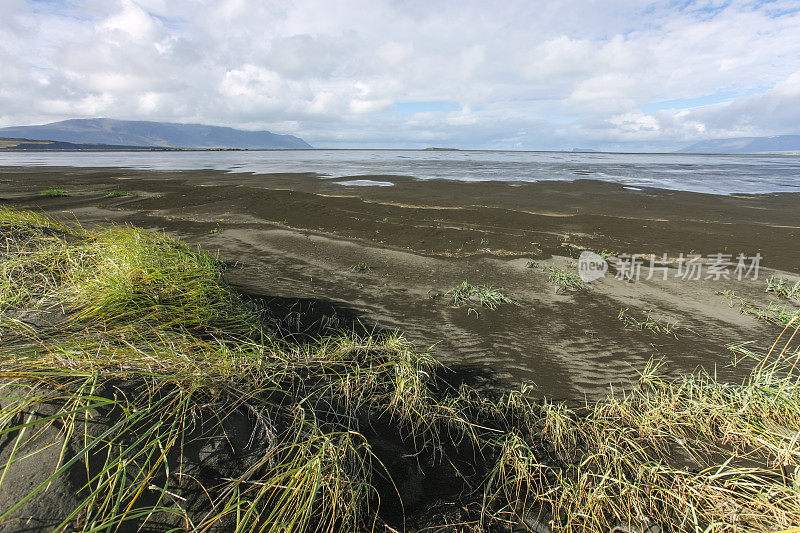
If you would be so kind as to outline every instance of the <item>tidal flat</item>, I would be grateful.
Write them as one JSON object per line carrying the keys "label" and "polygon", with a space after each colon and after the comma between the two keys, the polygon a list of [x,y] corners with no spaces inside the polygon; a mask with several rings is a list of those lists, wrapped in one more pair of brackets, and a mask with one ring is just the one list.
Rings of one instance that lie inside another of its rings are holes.
{"label": "tidal flat", "polygon": [[[636,381],[640,369],[653,357],[663,361],[666,371],[689,372],[701,366],[733,380],[743,375],[730,365],[726,345],[749,340],[768,347],[779,327],[741,312],[741,302],[727,297],[728,291],[760,308],[797,305],[764,291],[768,276],[797,280],[800,264],[795,245],[800,237],[800,193],[723,196],[655,189],[629,190],[620,185],[589,180],[529,183],[423,181],[393,176],[358,177],[395,183],[391,188],[338,185],[355,178],[322,179],[314,174],[231,174],[213,171],[153,172],[120,169],[4,168],[0,196],[3,204],[91,224],[129,224],[162,231],[217,254],[229,264],[224,279],[244,292],[267,299],[288,317],[333,314],[374,327],[398,330],[423,350],[430,347],[435,358],[490,387],[528,383],[540,396],[567,400],[604,397],[610,386],[623,387]],[[731,265],[730,278],[687,280],[677,276],[679,255],[702,254],[708,270],[709,254],[762,255],[757,279],[737,280]],[[577,260],[584,249],[603,254],[611,267],[607,275],[579,290],[561,290],[551,281],[553,269],[577,276]],[[494,288],[519,304],[490,309],[477,305],[453,305],[447,292],[463,283]],[[667,336],[629,327],[617,317],[622,309],[641,320],[648,315],[681,325],[683,333]],[[644,254],[639,281],[617,279],[618,254]],[[61,188],[68,196],[44,197],[40,191]],[[667,280],[660,269],[663,254],[668,254]],[[658,266],[648,281],[650,256]]]}
{"label": "tidal flat", "polygon": [[[720,196],[624,187],[591,181],[522,184],[422,182],[406,178],[373,176],[394,186],[350,188],[312,175],[230,175],[218,172],[148,172],[117,169],[5,168],[2,172],[3,283],[2,518],[9,532],[25,527],[93,531],[119,524],[156,529],[305,531],[316,530],[565,531],[772,531],[800,524],[797,470],[800,417],[795,330],[798,226],[795,194]],[[686,279],[677,275],[680,253],[704,257],[719,253],[762,257],[756,279]],[[655,254],[660,271],[649,279],[618,275],[625,254]],[[593,250],[610,264],[607,276],[584,284],[577,276],[579,256]]]}

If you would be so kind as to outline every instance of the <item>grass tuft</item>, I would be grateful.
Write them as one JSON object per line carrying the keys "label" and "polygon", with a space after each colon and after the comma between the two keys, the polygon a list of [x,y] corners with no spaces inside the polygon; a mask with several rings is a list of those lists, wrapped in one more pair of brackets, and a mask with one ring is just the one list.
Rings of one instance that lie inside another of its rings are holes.
{"label": "grass tuft", "polygon": [[550,273],[549,280],[555,287],[555,292],[564,291],[579,291],[586,288],[586,283],[581,279],[579,275],[557,267],[550,267],[549,269]]}
{"label": "grass tuft", "polygon": [[488,285],[474,285],[465,280],[461,284],[448,291],[446,294],[450,295],[452,304],[457,306],[472,302],[476,302],[481,306],[494,310],[501,304],[506,303],[515,305],[519,305],[518,303],[504,294],[499,290]]}
{"label": "grass tuft", "polygon": [[366,272],[371,270],[371,266],[368,263],[364,262],[360,262],[350,267],[350,271],[356,273],[361,273]]}
{"label": "grass tuft", "polygon": [[788,279],[780,277],[770,276],[766,281],[767,285],[765,292],[771,293],[783,298],[789,299],[794,298],[800,298],[800,281],[795,282],[794,284]]}
{"label": "grass tuft", "polygon": [[792,308],[787,305],[778,305],[770,302],[765,306],[761,306],[753,303],[738,295],[732,290],[725,290],[718,293],[728,298],[731,307],[738,303],[741,313],[750,315],[778,326],[783,327],[793,323],[800,319],[800,309]]}
{"label": "grass tuft", "polygon": [[130,197],[137,196],[137,193],[129,191],[117,190],[112,190],[105,194],[104,198]]}
{"label": "grass tuft", "polygon": [[40,191],[40,196],[45,197],[65,197],[69,196],[68,191],[58,188],[48,188]]}
{"label": "grass tuft", "polygon": [[627,307],[619,310],[618,319],[623,322],[625,328],[630,327],[644,331],[649,331],[655,334],[662,334],[671,335],[677,338],[677,331],[681,328],[674,322],[662,317],[653,317],[652,310],[648,310],[646,315],[643,320],[639,320],[629,313]]}

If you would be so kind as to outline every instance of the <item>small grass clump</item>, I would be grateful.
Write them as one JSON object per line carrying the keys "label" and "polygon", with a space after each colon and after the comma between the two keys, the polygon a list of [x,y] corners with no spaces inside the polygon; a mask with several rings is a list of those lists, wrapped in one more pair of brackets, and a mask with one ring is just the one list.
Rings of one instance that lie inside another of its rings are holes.
{"label": "small grass clump", "polygon": [[794,322],[795,320],[800,319],[800,309],[791,307],[787,305],[778,305],[770,302],[765,306],[757,305],[738,295],[732,290],[725,290],[718,293],[728,298],[731,307],[738,303],[740,310],[743,314],[747,314],[775,325],[783,327]]}
{"label": "small grass clump", "polygon": [[770,303],[764,307],[745,304],[742,308],[746,314],[750,314],[760,319],[774,324],[779,326],[788,325],[800,317],[800,309]]}
{"label": "small grass clump", "polygon": [[788,299],[795,298],[800,298],[800,281],[795,282],[794,284],[789,280],[782,277],[770,276],[766,281],[767,285],[765,292],[771,293],[777,296]]}
{"label": "small grass clump", "polygon": [[129,191],[119,190],[112,190],[105,194],[104,197],[105,198],[132,197],[137,196],[137,193]]}
{"label": "small grass clump", "polygon": [[643,331],[649,331],[655,334],[662,334],[671,335],[677,338],[677,331],[679,327],[676,323],[663,317],[653,317],[652,310],[648,310],[646,315],[643,320],[639,320],[629,313],[627,307],[619,310],[618,319],[623,322],[624,326],[639,329]]}
{"label": "small grass clump", "polygon": [[550,267],[549,269],[550,273],[549,280],[555,287],[555,292],[564,291],[579,291],[586,288],[586,283],[581,279],[579,275],[557,267]]}
{"label": "small grass clump", "polygon": [[356,273],[361,273],[366,272],[371,270],[371,266],[368,263],[364,262],[360,262],[350,267],[350,271]]}
{"label": "small grass clump", "polygon": [[519,305],[519,303],[508,297],[499,290],[488,285],[474,285],[465,280],[461,284],[446,292],[446,294],[450,295],[452,304],[457,306],[472,302],[476,302],[481,306],[494,310],[501,304],[506,303],[514,305]]}
{"label": "small grass clump", "polygon": [[597,252],[597,253],[602,259],[607,260],[620,256],[620,252],[603,248],[601,251]]}
{"label": "small grass clump", "polygon": [[40,191],[39,195],[43,197],[65,197],[69,196],[68,191],[60,188],[48,188]]}

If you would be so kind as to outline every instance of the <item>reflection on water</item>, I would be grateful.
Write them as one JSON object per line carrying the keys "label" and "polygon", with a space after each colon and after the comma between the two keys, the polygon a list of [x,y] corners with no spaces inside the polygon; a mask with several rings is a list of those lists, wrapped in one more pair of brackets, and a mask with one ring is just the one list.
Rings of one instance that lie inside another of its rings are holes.
{"label": "reflection on water", "polygon": [[338,185],[347,186],[372,186],[389,187],[394,185],[394,183],[389,181],[381,181],[365,179],[360,179],[358,180],[351,180],[339,181],[333,182]]}
{"label": "reflection on water", "polygon": [[120,167],[148,170],[192,170],[209,169],[233,172],[274,173],[316,173],[323,177],[382,176],[406,176],[421,179],[436,179],[474,181],[528,181],[594,179],[618,183],[628,186],[645,186],[716,194],[790,192],[800,192],[800,157],[775,155],[614,154],[601,153],[460,151],[445,152],[384,150],[283,150],[276,151],[104,152],[0,152],[0,165],[17,166],[27,165],[93,167]]}

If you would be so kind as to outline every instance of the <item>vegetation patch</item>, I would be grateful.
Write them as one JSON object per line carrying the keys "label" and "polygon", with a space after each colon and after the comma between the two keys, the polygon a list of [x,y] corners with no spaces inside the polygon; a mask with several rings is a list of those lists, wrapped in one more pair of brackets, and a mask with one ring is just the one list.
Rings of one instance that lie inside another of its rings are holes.
{"label": "vegetation patch", "polygon": [[132,197],[139,196],[135,192],[120,190],[112,190],[105,194],[104,197],[105,198]]}
{"label": "vegetation patch", "polygon": [[597,253],[602,259],[607,260],[618,257],[621,253],[620,252],[603,248],[601,251],[597,252]]}
{"label": "vegetation patch", "polygon": [[364,262],[360,262],[350,267],[350,271],[356,273],[361,273],[366,272],[371,270],[371,266],[368,263]]}
{"label": "vegetation patch", "polygon": [[488,285],[474,285],[465,280],[461,284],[448,291],[447,293],[451,298],[452,305],[461,305],[474,302],[481,306],[494,310],[501,304],[506,303],[516,305],[520,305],[499,290]]}
{"label": "vegetation patch", "polygon": [[128,227],[109,227],[91,232],[79,227],[67,228],[37,215],[0,209],[0,223],[4,229],[7,249],[15,251],[0,263],[0,311],[12,310],[19,316],[45,310],[62,316],[64,320],[58,328],[66,334],[89,328],[112,332],[116,329],[158,332],[171,329],[198,331],[210,336],[220,332],[235,333],[244,338],[261,339],[258,313],[249,308],[239,294],[220,283],[225,265],[216,257],[161,234]]}
{"label": "vegetation patch", "polygon": [[[636,387],[583,406],[531,399],[525,388],[491,396],[466,386],[453,387],[439,377],[439,364],[393,332],[358,335],[328,327],[328,333],[303,342],[276,335],[269,310],[249,301],[222,283],[223,262],[166,236],[133,228],[86,229],[64,225],[29,213],[1,210],[0,303],[0,523],[10,530],[34,527],[55,531],[141,531],[327,532],[429,530],[456,532],[547,531],[557,532],[620,531],[773,531],[800,526],[800,446],[800,387],[796,330],[786,328],[771,352],[761,353],[742,343],[732,348],[740,363],[752,366],[748,378],[739,384],[722,383],[703,373],[667,379],[657,364],[647,365]],[[59,318],[59,328],[33,319],[46,311]],[[459,294],[479,299],[466,282]]]}
{"label": "vegetation patch", "polygon": [[782,327],[791,324],[800,318],[800,309],[792,307],[788,305],[778,305],[774,303],[769,303],[765,306],[761,306],[753,303],[738,295],[732,290],[725,290],[718,293],[729,298],[729,303],[732,307],[738,304],[741,312]]}
{"label": "vegetation patch", "polygon": [[625,328],[630,327],[644,331],[648,331],[655,334],[662,334],[671,335],[677,338],[677,330],[680,329],[677,323],[663,317],[656,317],[652,315],[652,310],[648,310],[646,315],[641,321],[628,312],[628,308],[624,308],[619,310],[618,319],[623,322]]}
{"label": "vegetation patch", "polygon": [[586,288],[586,283],[582,280],[578,274],[556,267],[550,267],[549,269],[550,273],[549,280],[555,287],[555,292],[564,291],[579,291]]}
{"label": "vegetation patch", "polygon": [[40,196],[47,197],[65,197],[69,196],[68,191],[58,188],[48,188],[40,191]]}
{"label": "vegetation patch", "polygon": [[765,291],[787,299],[796,298],[800,298],[800,281],[793,283],[789,280],[785,278],[773,276],[771,276],[766,280],[767,286]]}

